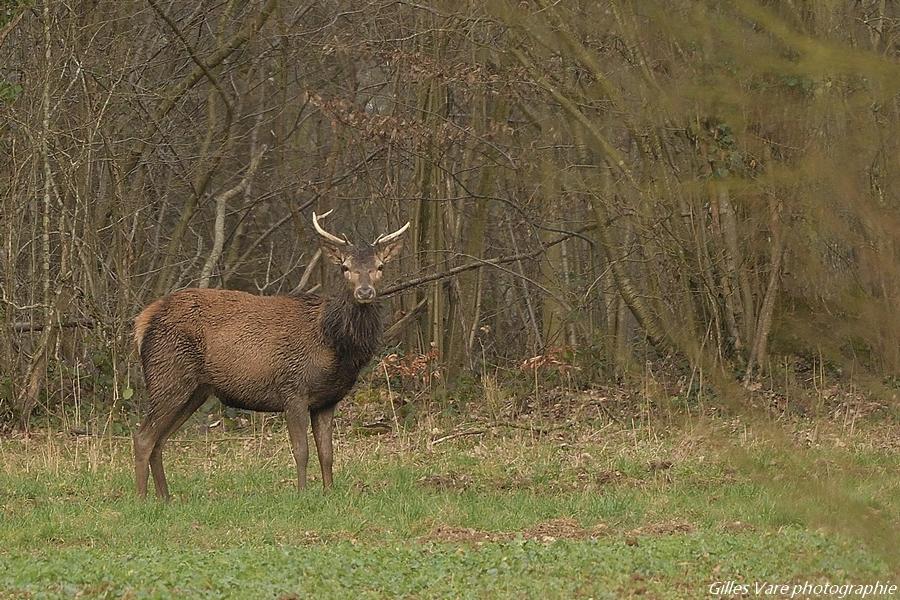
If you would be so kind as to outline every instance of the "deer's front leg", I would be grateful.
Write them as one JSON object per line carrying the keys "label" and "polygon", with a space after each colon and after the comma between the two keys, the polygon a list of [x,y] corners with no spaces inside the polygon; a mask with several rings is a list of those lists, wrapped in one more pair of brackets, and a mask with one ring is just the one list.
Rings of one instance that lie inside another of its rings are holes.
{"label": "deer's front leg", "polygon": [[307,431],[309,426],[309,415],[308,404],[305,400],[287,408],[285,414],[292,451],[296,465],[298,481],[298,490],[303,490],[306,486],[309,451]]}

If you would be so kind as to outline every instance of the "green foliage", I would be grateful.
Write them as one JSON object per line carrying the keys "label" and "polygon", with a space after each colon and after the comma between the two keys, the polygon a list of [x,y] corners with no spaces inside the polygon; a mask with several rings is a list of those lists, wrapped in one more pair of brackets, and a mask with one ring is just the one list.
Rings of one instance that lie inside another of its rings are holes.
{"label": "green foliage", "polygon": [[[848,569],[859,577],[877,578],[880,570],[857,550],[843,547],[836,557],[832,546],[820,536],[788,529],[777,537],[748,534],[643,538],[631,544],[618,540],[541,542],[521,540],[484,545],[456,547],[440,544],[389,544],[363,545],[346,542],[308,546],[235,546],[224,548],[179,546],[172,550],[157,546],[141,547],[123,554],[112,554],[99,549],[64,549],[51,553],[11,553],[0,568],[0,590],[37,593],[45,597],[131,597],[254,598],[265,597],[370,598],[411,597],[424,598],[469,597],[513,598],[530,597],[563,598],[582,597],[617,598],[625,594],[648,594],[652,597],[698,598],[712,581],[725,579],[756,580],[779,577],[791,580],[814,572],[834,572],[835,567]],[[745,552],[769,558],[765,563],[740,557]],[[686,573],[683,564],[693,567]]]}
{"label": "green foliage", "polygon": [[33,4],[33,0],[0,0],[0,27],[4,26],[22,11],[26,9]]}
{"label": "green foliage", "polygon": [[13,84],[4,81],[0,81],[0,103],[11,103],[16,100],[23,90],[22,86],[18,84]]}

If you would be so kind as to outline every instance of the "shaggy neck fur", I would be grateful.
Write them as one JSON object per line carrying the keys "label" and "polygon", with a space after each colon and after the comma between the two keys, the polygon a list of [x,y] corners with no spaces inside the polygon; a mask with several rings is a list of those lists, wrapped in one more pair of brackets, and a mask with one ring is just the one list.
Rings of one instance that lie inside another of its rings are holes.
{"label": "shaggy neck fur", "polygon": [[330,298],[327,302],[324,310],[323,329],[324,339],[335,351],[341,363],[358,372],[373,356],[380,342],[383,326],[379,307],[373,303],[367,304],[360,304],[354,301],[350,292]]}

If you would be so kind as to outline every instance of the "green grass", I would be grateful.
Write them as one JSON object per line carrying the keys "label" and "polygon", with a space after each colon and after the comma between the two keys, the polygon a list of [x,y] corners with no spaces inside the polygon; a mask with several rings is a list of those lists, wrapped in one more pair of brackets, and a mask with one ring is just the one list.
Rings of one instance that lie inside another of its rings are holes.
{"label": "green grass", "polygon": [[[704,436],[608,429],[600,433],[583,430],[537,439],[517,430],[492,432],[432,446],[423,433],[399,439],[342,434],[337,445],[336,489],[326,495],[313,480],[311,489],[299,494],[293,489],[293,462],[283,435],[179,439],[167,446],[166,464],[174,500],[169,504],[134,499],[128,440],[39,436],[0,441],[0,597],[248,597],[379,597],[615,597],[634,596],[689,598],[703,596],[713,581],[796,581],[869,582],[895,578],[896,565],[878,547],[836,528],[805,525],[807,513],[788,502],[760,473],[777,474],[780,455],[763,443],[747,443],[749,461],[761,467],[752,476],[735,469],[728,453]],[[870,445],[862,438],[805,450],[815,462],[841,466],[852,484],[853,499],[897,527],[900,513],[900,458],[895,450]]]}

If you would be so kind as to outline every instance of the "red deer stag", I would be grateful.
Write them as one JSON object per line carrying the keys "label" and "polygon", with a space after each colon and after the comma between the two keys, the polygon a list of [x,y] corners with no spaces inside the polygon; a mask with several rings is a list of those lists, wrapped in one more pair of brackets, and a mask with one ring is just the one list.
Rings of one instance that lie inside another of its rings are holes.
{"label": "red deer stag", "polygon": [[320,217],[313,214],[312,223],[321,240],[322,254],[340,267],[348,284],[345,292],[329,298],[306,293],[293,296],[259,296],[237,291],[210,289],[185,289],[156,300],[135,318],[134,336],[142,364],[149,401],[148,413],[134,436],[135,470],[138,496],[145,497],[151,468],[158,498],[170,497],[161,458],[164,442],[213,394],[226,405],[242,409],[284,413],[301,490],[306,484],[308,453],[307,429],[311,422],[325,489],[332,487],[332,452],[333,416],[336,404],[347,394],[379,345],[382,323],[378,307],[372,303],[385,264],[398,256],[408,223],[396,231],[359,247],[322,229]]}

